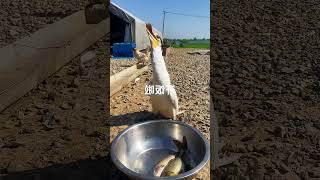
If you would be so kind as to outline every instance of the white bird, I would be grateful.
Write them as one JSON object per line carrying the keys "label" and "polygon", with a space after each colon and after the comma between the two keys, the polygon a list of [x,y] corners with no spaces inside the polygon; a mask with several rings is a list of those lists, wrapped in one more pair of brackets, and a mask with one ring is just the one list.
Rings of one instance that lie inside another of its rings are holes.
{"label": "white bird", "polygon": [[137,63],[137,64],[141,64],[143,66],[148,65],[146,64],[150,61],[151,55],[151,51],[148,51],[148,48],[146,53],[140,52],[141,51],[135,48],[133,49],[134,51],[134,55],[138,62]]}
{"label": "white bird", "polygon": [[152,110],[154,113],[158,113],[166,118],[176,120],[177,115],[184,112],[179,112],[178,98],[176,92],[172,85],[170,81],[170,77],[165,64],[164,57],[162,56],[161,41],[160,37],[152,31],[152,27],[151,24],[147,24],[146,26],[149,37],[150,38],[152,55],[152,61],[153,77],[149,85],[150,85],[156,88],[159,87],[164,87],[165,89],[164,94],[152,94],[150,95],[152,106]]}

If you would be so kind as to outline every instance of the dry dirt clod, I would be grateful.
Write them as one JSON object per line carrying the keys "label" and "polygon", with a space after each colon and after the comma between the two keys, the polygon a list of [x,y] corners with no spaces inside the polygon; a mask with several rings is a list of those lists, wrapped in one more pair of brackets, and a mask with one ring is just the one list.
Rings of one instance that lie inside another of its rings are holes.
{"label": "dry dirt clod", "polygon": [[20,134],[31,134],[35,132],[33,129],[29,128],[24,128],[20,130],[19,133]]}
{"label": "dry dirt clod", "polygon": [[20,110],[18,110],[17,113],[17,119],[20,120],[24,120],[24,112]]}
{"label": "dry dirt clod", "polygon": [[64,110],[69,110],[70,108],[69,104],[67,102],[63,102],[60,106],[61,109]]}
{"label": "dry dirt clod", "polygon": [[286,129],[285,128],[281,126],[277,126],[274,130],[274,134],[278,137],[284,138],[286,134]]}
{"label": "dry dirt clod", "polygon": [[52,124],[54,119],[54,115],[51,111],[47,110],[49,111],[43,116],[43,120],[42,124],[48,129],[51,130],[49,129],[53,129],[53,125]]}
{"label": "dry dirt clod", "polygon": [[133,81],[136,83],[141,79],[139,78],[137,78]]}
{"label": "dry dirt clod", "polygon": [[71,85],[71,87],[78,88],[80,85],[80,81],[79,77],[75,77],[72,82]]}
{"label": "dry dirt clod", "polygon": [[103,138],[104,136],[101,132],[94,130],[96,131],[86,131],[85,135],[89,137],[94,137]]}
{"label": "dry dirt clod", "polygon": [[83,76],[88,75],[88,72],[83,64],[80,64],[78,68],[80,69],[78,70],[80,75]]}
{"label": "dry dirt clod", "polygon": [[61,139],[67,141],[72,141],[72,137],[70,133],[65,133],[61,135]]}
{"label": "dry dirt clod", "polygon": [[34,103],[34,106],[35,108],[40,110],[45,108],[45,105],[42,103]]}
{"label": "dry dirt clod", "polygon": [[19,33],[15,30],[11,29],[10,31],[9,29],[9,35],[13,37],[17,35]]}
{"label": "dry dirt clod", "polygon": [[286,180],[300,180],[302,179],[298,177],[300,176],[296,176],[298,175],[293,172],[287,172],[289,173],[285,173],[284,176]]}
{"label": "dry dirt clod", "polygon": [[84,64],[92,60],[96,57],[96,53],[93,51],[89,51],[87,52],[81,56],[80,61],[81,64]]}
{"label": "dry dirt clod", "polygon": [[11,162],[10,162],[6,169],[7,173],[11,173],[20,172],[24,170],[24,168],[22,164],[20,163],[22,162],[13,161]]}
{"label": "dry dirt clod", "polygon": [[61,140],[56,140],[51,143],[51,147],[56,148],[62,148],[63,146],[63,142],[62,144]]}
{"label": "dry dirt clod", "polygon": [[56,96],[56,93],[54,89],[51,85],[48,85],[47,88],[47,99],[50,100],[55,100]]}
{"label": "dry dirt clod", "polygon": [[283,174],[288,173],[292,172],[291,171],[291,170],[287,165],[282,162],[279,162],[279,167],[278,167],[280,172]]}
{"label": "dry dirt clod", "polygon": [[17,141],[10,141],[6,143],[2,146],[2,148],[6,148],[13,149],[24,146],[24,144],[16,142]]}

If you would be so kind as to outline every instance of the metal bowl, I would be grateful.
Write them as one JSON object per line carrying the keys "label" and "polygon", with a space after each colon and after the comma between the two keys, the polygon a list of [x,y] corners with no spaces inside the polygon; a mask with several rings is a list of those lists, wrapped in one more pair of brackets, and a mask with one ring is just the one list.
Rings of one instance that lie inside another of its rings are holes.
{"label": "metal bowl", "polygon": [[[154,120],[137,124],[136,124],[126,129],[122,132],[113,140],[111,150],[111,157],[113,162],[118,169],[127,175],[130,179],[141,180],[167,180],[174,179],[179,180],[186,179],[190,179],[200,171],[207,163],[210,157],[210,151],[209,144],[206,139],[201,133],[200,131],[182,122],[170,120]],[[153,172],[154,166],[165,157],[178,151],[177,147],[173,143],[172,139],[182,140],[183,136],[187,137],[188,147],[192,154],[192,156],[197,164],[195,168],[189,171],[185,172],[173,177],[154,177]]]}

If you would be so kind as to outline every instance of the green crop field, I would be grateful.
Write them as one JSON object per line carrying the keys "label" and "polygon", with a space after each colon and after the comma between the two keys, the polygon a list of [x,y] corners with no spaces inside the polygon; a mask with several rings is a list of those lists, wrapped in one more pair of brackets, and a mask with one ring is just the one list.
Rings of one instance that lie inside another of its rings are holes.
{"label": "green crop field", "polygon": [[174,43],[173,48],[194,48],[205,49],[209,49],[210,47],[210,41],[208,40],[185,40],[182,44],[182,45],[175,44]]}
{"label": "green crop field", "polygon": [[201,43],[193,43],[191,44],[186,44],[181,47],[181,46],[174,45],[173,47],[176,48],[196,48],[203,49],[201,48],[205,49],[209,49],[210,48],[210,44],[208,42],[207,44]]}

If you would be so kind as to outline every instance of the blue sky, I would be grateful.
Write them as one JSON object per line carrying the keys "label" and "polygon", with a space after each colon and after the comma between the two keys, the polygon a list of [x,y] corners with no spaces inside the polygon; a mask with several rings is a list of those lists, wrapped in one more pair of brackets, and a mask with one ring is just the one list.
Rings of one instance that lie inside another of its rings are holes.
{"label": "blue sky", "polygon": [[[180,13],[196,15],[205,16],[210,17],[210,0],[110,0],[146,22],[151,22],[154,27],[161,31],[162,29],[163,10]],[[198,18],[176,15],[170,14],[166,14],[165,29],[165,38],[195,38],[193,37],[201,38],[210,38],[210,19],[202,18]]]}

